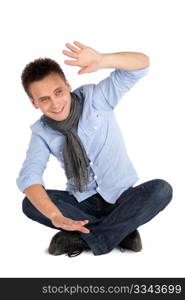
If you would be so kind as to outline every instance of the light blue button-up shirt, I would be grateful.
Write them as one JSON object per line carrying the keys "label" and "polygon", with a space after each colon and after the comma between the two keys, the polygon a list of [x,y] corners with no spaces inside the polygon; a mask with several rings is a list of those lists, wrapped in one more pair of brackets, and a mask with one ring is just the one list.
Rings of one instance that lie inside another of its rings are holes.
{"label": "light blue button-up shirt", "polygon": [[[128,156],[124,140],[117,122],[114,110],[115,107],[126,92],[130,90],[139,79],[147,74],[149,68],[138,70],[126,71],[119,69],[112,71],[108,77],[102,80],[97,84],[86,84],[81,86],[73,91],[80,97],[80,102],[83,108],[76,131],[82,142],[86,151],[87,155],[90,160],[89,173],[90,181],[85,192],[74,192],[72,182],[68,180],[66,186],[66,190],[76,198],[79,203],[94,194],[98,193],[109,203],[113,204],[123,192],[136,183],[139,179],[135,170]],[[34,184],[40,184],[46,187],[43,178],[43,174],[51,154],[57,158],[62,168],[64,168],[64,164],[62,152],[63,144],[65,138],[61,133],[43,125],[41,116],[35,123],[30,126],[32,133],[25,159],[16,182],[19,189],[22,193],[28,187]]]}

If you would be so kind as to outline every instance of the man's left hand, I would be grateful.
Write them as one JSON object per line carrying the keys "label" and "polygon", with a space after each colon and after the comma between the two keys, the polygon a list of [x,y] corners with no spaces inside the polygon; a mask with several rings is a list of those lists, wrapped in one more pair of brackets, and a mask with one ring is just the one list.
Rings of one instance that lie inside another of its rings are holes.
{"label": "man's left hand", "polygon": [[78,72],[78,74],[82,74],[87,73],[94,72],[101,68],[101,62],[103,58],[103,54],[102,54],[91,48],[80,43],[81,42],[74,41],[74,43],[77,47],[74,46],[68,43],[66,43],[66,47],[72,51],[64,50],[63,49],[63,54],[64,54],[69,57],[76,59],[74,60],[65,60],[64,63],[68,65],[81,67],[81,68]]}

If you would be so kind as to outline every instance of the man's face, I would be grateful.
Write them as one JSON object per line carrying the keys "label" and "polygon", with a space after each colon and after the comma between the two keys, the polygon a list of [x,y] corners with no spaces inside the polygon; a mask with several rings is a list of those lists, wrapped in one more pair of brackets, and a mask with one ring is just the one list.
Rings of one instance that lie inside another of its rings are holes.
{"label": "man's face", "polygon": [[55,73],[51,73],[51,74],[47,76],[41,80],[31,83],[29,87],[29,91],[33,98],[34,99],[30,98],[32,103],[35,108],[39,108],[45,115],[57,121],[61,121],[66,119],[70,113],[71,101],[71,95],[70,93],[72,89],[68,82],[66,82],[61,78],[59,74]]}

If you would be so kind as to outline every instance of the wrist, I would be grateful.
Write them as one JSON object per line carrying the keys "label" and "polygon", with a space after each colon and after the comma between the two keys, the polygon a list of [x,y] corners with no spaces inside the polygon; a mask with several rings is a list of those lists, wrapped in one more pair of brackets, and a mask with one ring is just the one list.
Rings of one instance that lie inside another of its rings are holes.
{"label": "wrist", "polygon": [[62,216],[62,213],[59,211],[52,211],[50,214],[49,218],[51,221],[54,220],[60,216]]}
{"label": "wrist", "polygon": [[101,56],[100,64],[100,68],[114,68],[113,61],[113,54],[111,53],[102,53]]}

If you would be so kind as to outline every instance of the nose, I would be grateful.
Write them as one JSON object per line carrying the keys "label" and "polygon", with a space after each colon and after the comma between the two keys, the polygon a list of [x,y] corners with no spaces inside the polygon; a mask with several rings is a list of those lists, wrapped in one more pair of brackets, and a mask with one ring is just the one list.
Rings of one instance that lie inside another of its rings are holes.
{"label": "nose", "polygon": [[60,105],[59,100],[54,97],[52,97],[51,102],[51,107],[52,109],[56,109],[59,108]]}

